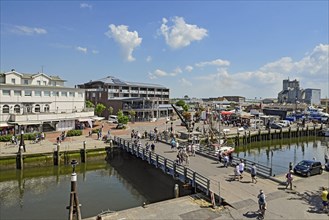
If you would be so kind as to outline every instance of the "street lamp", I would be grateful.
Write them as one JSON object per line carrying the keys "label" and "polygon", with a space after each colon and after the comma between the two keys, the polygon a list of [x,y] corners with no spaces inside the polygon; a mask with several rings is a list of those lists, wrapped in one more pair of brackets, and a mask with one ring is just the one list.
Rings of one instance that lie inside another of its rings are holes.
{"label": "street lamp", "polygon": [[173,132],[173,122],[171,122],[171,132]]}

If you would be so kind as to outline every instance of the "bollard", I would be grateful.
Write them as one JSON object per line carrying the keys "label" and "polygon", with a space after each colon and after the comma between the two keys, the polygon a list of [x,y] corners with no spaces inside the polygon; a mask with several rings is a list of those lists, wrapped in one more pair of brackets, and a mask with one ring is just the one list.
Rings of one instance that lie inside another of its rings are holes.
{"label": "bollard", "polygon": [[178,198],[179,196],[179,188],[178,184],[175,184],[174,188],[174,192],[175,198]]}
{"label": "bollard", "polygon": [[290,172],[293,168],[293,163],[291,161],[289,164],[289,170]]}

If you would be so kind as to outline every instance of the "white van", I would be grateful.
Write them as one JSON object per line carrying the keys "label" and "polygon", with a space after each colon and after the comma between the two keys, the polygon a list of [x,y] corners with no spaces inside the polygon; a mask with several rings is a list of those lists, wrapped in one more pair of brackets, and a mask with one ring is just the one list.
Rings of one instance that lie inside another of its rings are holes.
{"label": "white van", "polygon": [[118,117],[115,115],[110,115],[108,119],[109,122],[114,123],[118,123]]}

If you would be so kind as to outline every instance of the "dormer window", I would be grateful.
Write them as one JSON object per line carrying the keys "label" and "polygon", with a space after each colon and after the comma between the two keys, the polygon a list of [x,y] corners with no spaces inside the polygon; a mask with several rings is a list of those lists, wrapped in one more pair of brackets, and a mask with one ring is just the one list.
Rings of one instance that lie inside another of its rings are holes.
{"label": "dormer window", "polygon": [[16,82],[14,78],[11,79],[12,84],[16,84]]}
{"label": "dormer window", "polygon": [[25,79],[24,81],[24,85],[28,85],[28,80]]}

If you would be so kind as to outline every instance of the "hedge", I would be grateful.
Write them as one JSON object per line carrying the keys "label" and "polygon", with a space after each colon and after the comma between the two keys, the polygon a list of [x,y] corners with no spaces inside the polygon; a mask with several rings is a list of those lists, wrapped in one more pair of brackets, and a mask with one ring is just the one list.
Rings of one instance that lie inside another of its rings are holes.
{"label": "hedge", "polygon": [[66,135],[67,137],[74,136],[78,136],[82,135],[82,130],[69,130]]}

